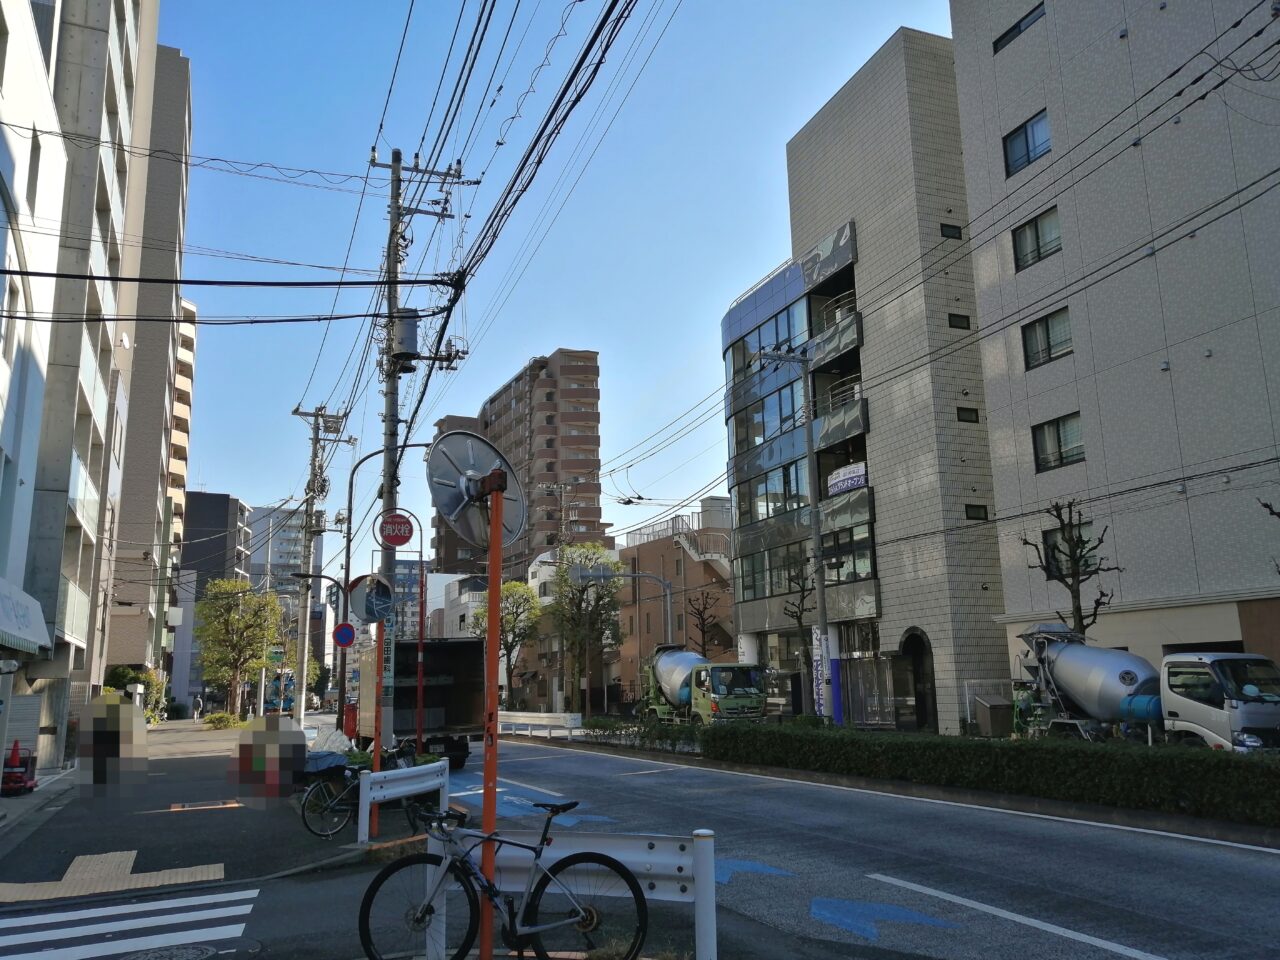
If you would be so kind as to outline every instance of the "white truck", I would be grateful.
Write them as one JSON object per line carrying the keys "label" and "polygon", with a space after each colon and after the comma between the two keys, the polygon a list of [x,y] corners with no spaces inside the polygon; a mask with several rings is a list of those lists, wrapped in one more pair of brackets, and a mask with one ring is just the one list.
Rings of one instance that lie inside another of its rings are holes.
{"label": "white truck", "polygon": [[1280,749],[1280,668],[1264,656],[1241,653],[1194,652],[1165,655],[1159,668],[1129,652],[1096,646],[1061,624],[1039,624],[1020,636],[1028,648],[1021,655],[1021,667],[1030,679],[1030,688],[1014,708],[1032,735],[1066,733],[1095,741],[1116,733],[1153,742],[1158,737],[1168,742],[1242,752]]}

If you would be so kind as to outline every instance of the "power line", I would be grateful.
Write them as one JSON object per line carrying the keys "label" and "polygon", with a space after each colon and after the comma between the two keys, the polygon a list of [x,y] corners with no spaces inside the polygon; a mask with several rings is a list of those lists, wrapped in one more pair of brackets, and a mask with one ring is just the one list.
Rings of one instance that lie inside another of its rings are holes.
{"label": "power line", "polygon": [[[372,288],[382,286],[383,280],[320,280],[316,281],[191,278],[173,278],[126,276],[97,276],[93,274],[27,270],[6,268],[0,270],[0,276],[7,276],[77,281],[107,281],[113,283],[160,284],[175,286],[188,286],[294,288]],[[401,278],[401,284],[420,286],[454,287],[459,279],[455,276]]]}

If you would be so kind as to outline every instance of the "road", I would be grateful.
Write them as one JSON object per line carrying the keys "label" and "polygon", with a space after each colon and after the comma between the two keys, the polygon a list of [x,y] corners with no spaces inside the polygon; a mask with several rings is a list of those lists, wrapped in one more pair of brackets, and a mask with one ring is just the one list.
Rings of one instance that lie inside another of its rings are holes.
{"label": "road", "polygon": [[[504,826],[534,826],[538,813],[529,803],[561,796],[582,801],[561,829],[686,834],[701,827],[716,830],[720,953],[727,960],[832,958],[982,960],[1137,958],[1253,960],[1276,956],[1280,930],[1280,855],[1260,849],[586,752],[535,744],[503,742],[501,811]],[[377,866],[363,866],[276,880],[56,906],[34,905],[0,914],[0,958],[86,960],[179,943],[208,943],[230,955],[317,960],[353,960],[361,955],[354,927],[359,898]],[[657,907],[649,955],[683,957],[692,945],[688,907]],[[457,801],[479,808],[478,775],[470,770],[453,779]]]}

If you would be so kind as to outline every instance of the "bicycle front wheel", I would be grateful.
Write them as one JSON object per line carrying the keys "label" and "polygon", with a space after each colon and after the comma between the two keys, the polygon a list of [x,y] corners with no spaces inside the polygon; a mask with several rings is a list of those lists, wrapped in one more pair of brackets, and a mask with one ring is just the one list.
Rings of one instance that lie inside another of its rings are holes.
{"label": "bicycle front wheel", "polygon": [[584,852],[571,855],[555,863],[539,880],[532,892],[525,922],[529,927],[564,921],[562,925],[535,935],[532,944],[537,957],[544,960],[567,956],[596,960],[637,960],[647,933],[647,904],[640,885],[630,870],[616,860],[603,854]]}
{"label": "bicycle front wheel", "polygon": [[318,780],[309,787],[304,795],[302,803],[302,816],[304,824],[311,833],[326,839],[330,838],[341,830],[350,820],[352,813],[351,805],[341,798],[337,789],[329,780]]}
{"label": "bicycle front wheel", "polygon": [[384,960],[427,957],[428,937],[436,937],[443,946],[443,953],[433,954],[456,960],[464,960],[470,951],[478,931],[479,913],[478,896],[470,879],[455,861],[450,863],[448,875],[430,902],[426,901],[430,882],[445,861],[437,854],[418,853],[392,862],[381,870],[367,888],[360,907],[358,925],[361,944],[369,960]]}

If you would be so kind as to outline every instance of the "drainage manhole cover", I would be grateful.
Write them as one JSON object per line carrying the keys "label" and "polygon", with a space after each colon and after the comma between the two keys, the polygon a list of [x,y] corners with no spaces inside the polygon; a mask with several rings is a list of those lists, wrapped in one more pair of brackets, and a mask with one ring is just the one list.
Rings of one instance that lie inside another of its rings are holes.
{"label": "drainage manhole cover", "polygon": [[206,960],[218,953],[217,948],[207,945],[199,944],[197,945],[179,945],[157,948],[128,954],[121,960]]}

